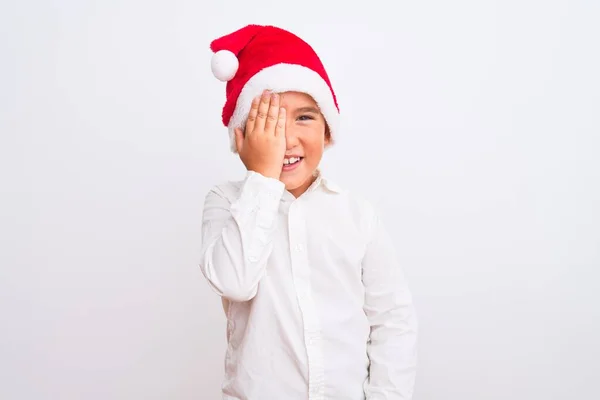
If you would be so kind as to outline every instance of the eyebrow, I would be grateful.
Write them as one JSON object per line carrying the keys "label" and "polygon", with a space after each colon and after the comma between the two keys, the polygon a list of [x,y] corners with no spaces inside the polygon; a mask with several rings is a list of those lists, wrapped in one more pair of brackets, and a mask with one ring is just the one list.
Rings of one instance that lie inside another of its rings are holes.
{"label": "eyebrow", "polygon": [[318,108],[310,106],[306,106],[308,107],[301,107],[296,109],[295,112],[300,113],[304,112],[308,112],[318,114],[320,113],[320,110]]}

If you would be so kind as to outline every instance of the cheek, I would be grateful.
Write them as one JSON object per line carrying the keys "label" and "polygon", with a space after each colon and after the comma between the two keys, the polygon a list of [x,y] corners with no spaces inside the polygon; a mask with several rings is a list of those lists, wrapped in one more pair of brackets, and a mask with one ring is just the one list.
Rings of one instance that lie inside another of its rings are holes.
{"label": "cheek", "polygon": [[312,160],[317,161],[322,157],[324,150],[324,140],[314,140],[304,145],[304,148],[307,156]]}
{"label": "cheek", "polygon": [[320,126],[311,126],[306,128],[302,135],[303,139],[303,145],[306,151],[310,151],[311,155],[320,156],[325,146],[325,128]]}

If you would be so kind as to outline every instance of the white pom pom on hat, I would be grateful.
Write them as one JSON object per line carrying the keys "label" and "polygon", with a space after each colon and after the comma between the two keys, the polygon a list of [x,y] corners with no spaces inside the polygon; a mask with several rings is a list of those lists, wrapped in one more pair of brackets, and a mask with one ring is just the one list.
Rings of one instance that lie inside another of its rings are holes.
{"label": "white pom pom on hat", "polygon": [[220,50],[213,54],[211,61],[211,69],[214,76],[219,80],[223,82],[231,81],[235,75],[239,67],[239,62],[235,54],[228,50]]}

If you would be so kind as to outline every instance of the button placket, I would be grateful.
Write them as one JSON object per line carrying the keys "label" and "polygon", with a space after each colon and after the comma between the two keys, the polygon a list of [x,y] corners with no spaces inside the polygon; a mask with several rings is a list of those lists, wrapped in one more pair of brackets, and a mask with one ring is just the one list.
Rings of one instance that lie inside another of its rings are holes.
{"label": "button placket", "polygon": [[305,343],[309,366],[309,400],[321,399],[324,394],[324,367],[320,333],[320,324],[311,291],[310,278],[310,269],[306,247],[306,222],[301,202],[297,201],[291,205],[288,216],[292,271],[293,278],[303,322]]}

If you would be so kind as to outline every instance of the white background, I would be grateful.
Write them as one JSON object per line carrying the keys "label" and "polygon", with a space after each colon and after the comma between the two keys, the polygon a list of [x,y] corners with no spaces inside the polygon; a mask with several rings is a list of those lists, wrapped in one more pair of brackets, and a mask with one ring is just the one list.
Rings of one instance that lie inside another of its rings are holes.
{"label": "white background", "polygon": [[227,134],[220,121],[225,86],[211,75],[209,41],[251,23],[279,25],[301,35],[321,54],[339,98],[343,119],[339,144],[324,154],[323,170],[340,185],[367,194],[386,216],[414,295],[420,322],[420,359],[415,400],[459,399],[463,400],[600,399],[600,354],[600,1],[298,1],[10,1],[0,6],[0,219],[0,398],[4,400],[219,399],[226,331],[219,298],[207,286],[198,267],[203,198],[212,185],[243,176],[243,165],[229,152]]}

